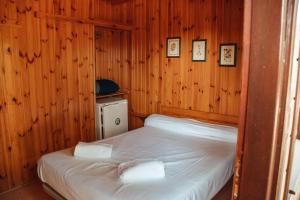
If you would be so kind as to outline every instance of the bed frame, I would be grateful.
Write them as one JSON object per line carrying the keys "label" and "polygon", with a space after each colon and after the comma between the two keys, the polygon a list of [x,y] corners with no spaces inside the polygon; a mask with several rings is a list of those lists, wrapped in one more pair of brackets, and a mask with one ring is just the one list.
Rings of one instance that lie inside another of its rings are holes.
{"label": "bed frame", "polygon": [[[232,177],[226,184],[216,195],[212,200],[229,200],[231,199],[232,187],[233,182]],[[43,189],[47,194],[56,200],[68,200],[64,197],[54,189],[46,183],[42,183]],[[292,199],[295,200],[299,200],[297,199]]]}
{"label": "bed frame", "polygon": [[56,200],[67,200],[67,199],[63,197],[63,196],[53,189],[52,187],[45,183],[43,183],[42,186],[44,191],[50,196]]}

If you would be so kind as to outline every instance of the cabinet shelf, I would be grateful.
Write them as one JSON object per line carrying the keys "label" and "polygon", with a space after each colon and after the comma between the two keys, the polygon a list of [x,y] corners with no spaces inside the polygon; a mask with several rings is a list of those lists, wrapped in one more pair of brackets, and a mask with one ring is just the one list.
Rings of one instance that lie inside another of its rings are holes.
{"label": "cabinet shelf", "polygon": [[113,93],[104,95],[98,95],[97,94],[96,99],[100,99],[105,98],[118,96],[127,95],[129,94],[129,91],[122,91],[124,90]]}

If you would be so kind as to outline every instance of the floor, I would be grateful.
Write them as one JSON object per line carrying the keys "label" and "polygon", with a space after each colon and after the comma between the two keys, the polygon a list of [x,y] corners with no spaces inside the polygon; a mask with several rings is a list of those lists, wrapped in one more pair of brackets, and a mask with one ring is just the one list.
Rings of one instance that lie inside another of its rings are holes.
{"label": "floor", "polygon": [[[40,181],[37,180],[32,183],[28,185],[13,191],[0,195],[0,199],[3,200],[54,200],[54,199],[47,195],[43,190],[42,185]],[[228,183],[213,200],[229,200],[231,199],[232,181],[229,181]]]}
{"label": "floor", "polygon": [[0,199],[3,200],[53,200],[53,198],[52,198],[46,194],[43,190],[42,185],[40,181],[37,180],[32,183],[28,185],[10,192],[0,195]]}
{"label": "floor", "polygon": [[227,183],[222,189],[212,200],[231,200],[232,192],[233,179],[231,177],[230,181],[227,182]]}

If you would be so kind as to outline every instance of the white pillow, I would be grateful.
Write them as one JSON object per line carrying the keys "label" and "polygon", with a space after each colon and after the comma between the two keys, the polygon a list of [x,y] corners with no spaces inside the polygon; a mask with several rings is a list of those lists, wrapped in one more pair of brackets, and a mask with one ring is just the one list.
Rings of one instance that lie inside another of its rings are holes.
{"label": "white pillow", "polygon": [[118,167],[118,173],[121,180],[125,183],[139,182],[144,181],[150,181],[164,178],[165,176],[165,168],[164,163],[160,161],[150,160],[133,160],[135,161],[124,162],[126,163],[121,163]]}
{"label": "white pillow", "polygon": [[194,136],[217,140],[229,142],[236,143],[237,139],[237,128],[229,126],[220,125],[201,122],[196,120],[190,119],[179,118],[156,114],[153,114],[147,117],[145,121],[144,126],[153,127],[157,128],[177,134]]}

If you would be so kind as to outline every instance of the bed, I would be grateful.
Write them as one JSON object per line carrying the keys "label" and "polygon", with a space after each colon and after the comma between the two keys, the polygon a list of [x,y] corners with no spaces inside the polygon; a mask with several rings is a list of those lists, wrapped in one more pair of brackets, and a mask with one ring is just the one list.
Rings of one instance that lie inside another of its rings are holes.
{"label": "bed", "polygon": [[300,140],[297,139],[295,143],[295,148],[293,162],[292,170],[291,174],[289,192],[289,199],[292,200],[299,200],[300,198]]}
{"label": "bed", "polygon": [[[232,176],[235,157],[235,149],[237,137],[237,129],[233,127],[203,123],[194,120],[169,117],[161,115],[152,115],[145,120],[144,127],[128,132],[118,136],[100,141],[98,143],[113,144],[112,158],[108,159],[96,160],[85,160],[74,157],[72,148],[44,155],[38,162],[38,175],[48,190],[55,189],[55,194],[66,199],[85,200],[83,199],[94,200],[98,199],[105,200],[189,200],[205,200],[212,199],[222,188]],[[117,172],[117,167],[119,163],[138,159],[153,159],[163,161],[165,165],[166,178],[149,182],[124,184],[119,179]]]}

